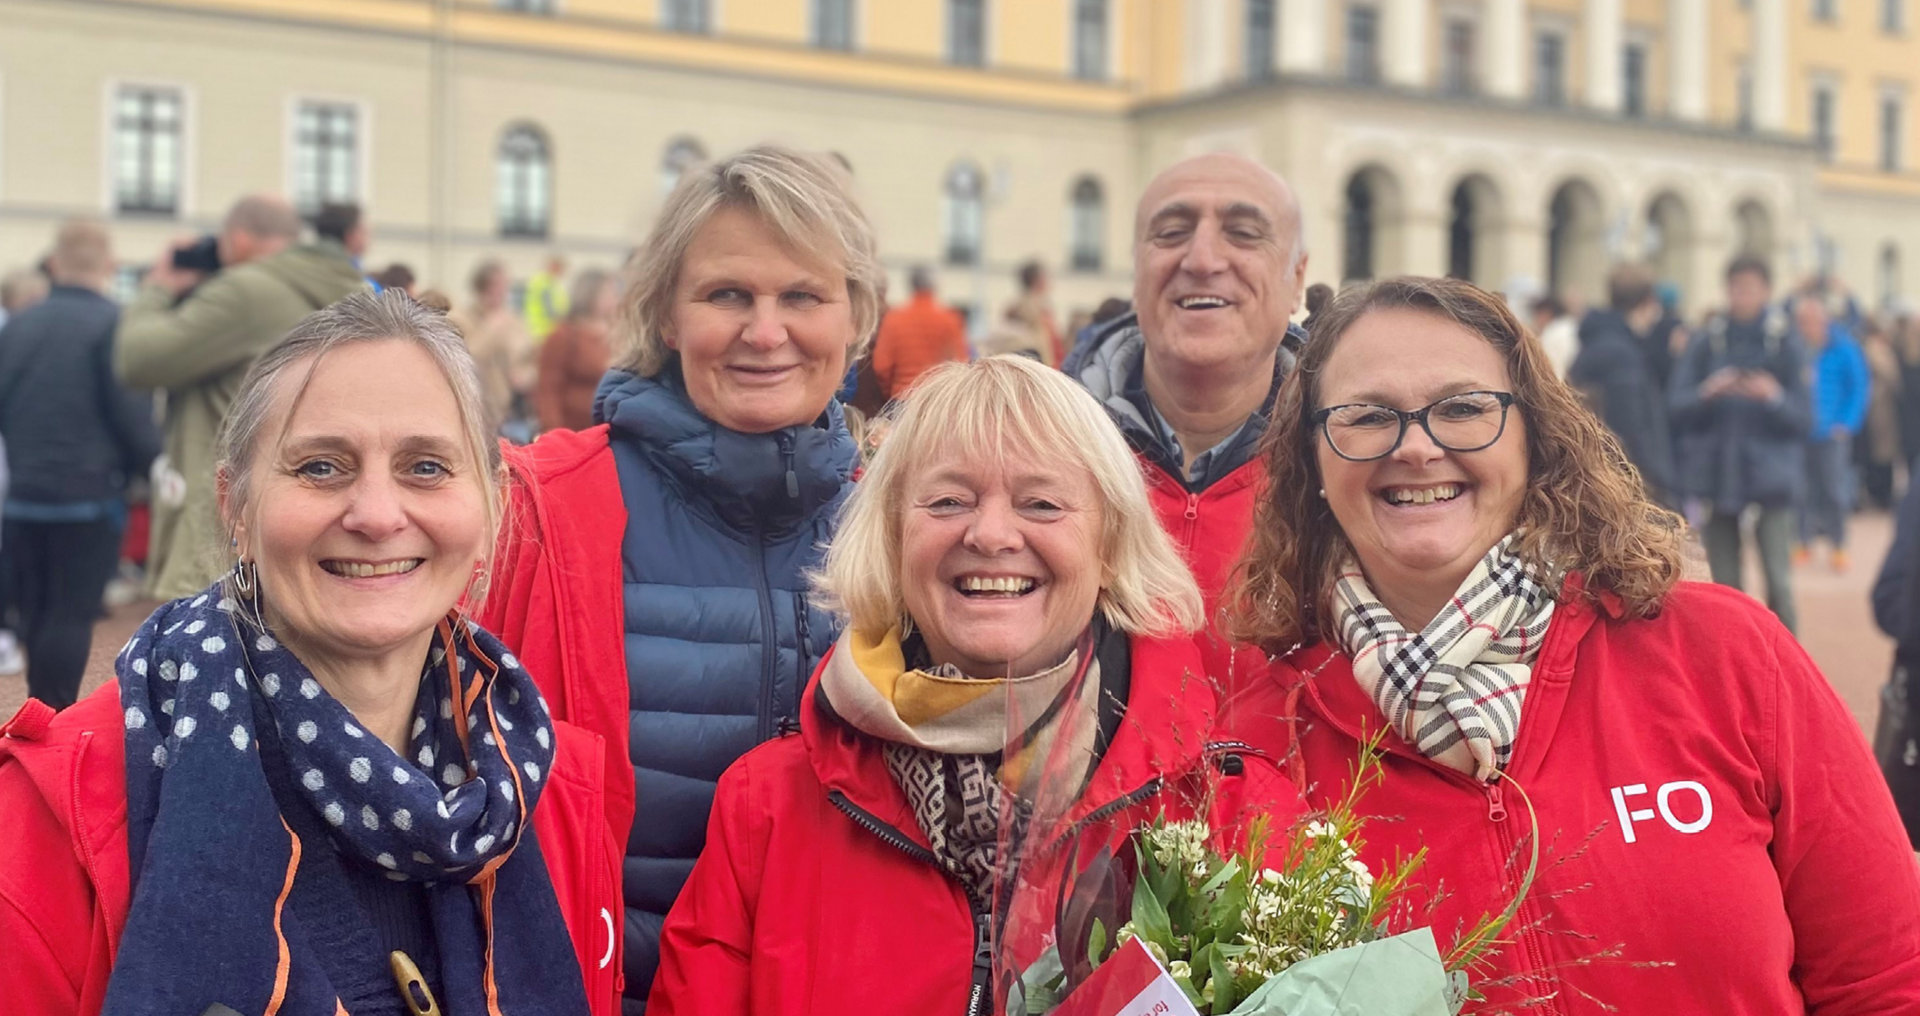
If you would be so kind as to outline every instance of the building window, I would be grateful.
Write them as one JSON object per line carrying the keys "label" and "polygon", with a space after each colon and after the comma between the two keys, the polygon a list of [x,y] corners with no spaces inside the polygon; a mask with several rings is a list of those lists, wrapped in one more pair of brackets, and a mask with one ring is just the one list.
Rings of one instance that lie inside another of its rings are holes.
{"label": "building window", "polygon": [[854,50],[854,0],[814,0],[813,13],[813,42],[816,47],[829,50],[850,51]]}
{"label": "building window", "polygon": [[1891,34],[1902,34],[1905,30],[1905,0],[1880,0],[1880,24],[1883,32]]}
{"label": "building window", "polygon": [[944,259],[948,264],[962,266],[979,264],[984,222],[984,180],[979,170],[971,163],[961,162],[951,168],[945,181],[945,244]]}
{"label": "building window", "polygon": [[1544,31],[1536,35],[1534,74],[1534,96],[1537,103],[1548,106],[1564,106],[1566,101],[1566,38],[1558,32]]}
{"label": "building window", "polygon": [[1073,73],[1076,78],[1095,81],[1107,79],[1108,73],[1109,30],[1107,0],[1074,0],[1073,47]]}
{"label": "building window", "polygon": [[304,214],[313,214],[325,203],[358,202],[360,191],[359,111],[352,105],[326,102],[300,102],[296,113],[294,167],[294,198],[297,208]]}
{"label": "building window", "polygon": [[1838,13],[1838,0],[1812,0],[1812,13],[1814,20],[1829,23],[1837,21]]}
{"label": "building window", "polygon": [[1898,247],[1890,242],[1882,247],[1878,266],[1879,282],[1879,303],[1883,310],[1892,310],[1901,298],[1900,257]]}
{"label": "building window", "polygon": [[948,0],[948,60],[955,65],[977,67],[985,66],[985,0]]}
{"label": "building window", "polygon": [[114,205],[118,213],[174,215],[178,213],[182,155],[183,101],[178,90],[123,86],[116,96],[114,127]]}
{"label": "building window", "polygon": [[551,205],[551,155],[546,137],[538,128],[523,124],[512,127],[503,135],[498,152],[497,173],[497,212],[500,234],[512,237],[547,237],[550,227]]}
{"label": "building window", "polygon": [[1648,55],[1646,46],[1639,43],[1629,43],[1623,49],[1622,100],[1622,110],[1625,116],[1638,118],[1647,116],[1647,101],[1648,85],[1647,81]]}
{"label": "building window", "polygon": [[1896,95],[1886,95],[1881,98],[1880,111],[1880,166],[1886,172],[1900,172],[1903,167],[1903,133],[1904,103],[1901,97]]}
{"label": "building window", "polygon": [[1246,0],[1245,63],[1246,74],[1249,79],[1262,79],[1272,76],[1277,38],[1276,0]]}
{"label": "building window", "polygon": [[538,14],[554,14],[557,0],[496,0],[496,6],[501,9],[518,12]]}
{"label": "building window", "polygon": [[1835,95],[1832,85],[1821,83],[1815,85],[1810,99],[1810,117],[1811,137],[1825,160],[1832,161],[1836,148],[1835,125]]}
{"label": "building window", "polygon": [[697,140],[687,137],[681,137],[670,142],[663,156],[661,184],[663,195],[670,195],[686,172],[699,166],[707,161],[706,149]]}
{"label": "building window", "polygon": [[711,31],[710,13],[708,0],[661,0],[662,24],[667,30],[687,33],[704,34]]}
{"label": "building window", "polygon": [[1452,19],[1445,22],[1441,80],[1443,91],[1455,95],[1468,95],[1476,91],[1475,70],[1475,24],[1470,20]]}
{"label": "building window", "polygon": [[1074,186],[1071,193],[1071,241],[1070,264],[1075,271],[1097,272],[1102,268],[1104,240],[1104,197],[1100,182],[1090,177],[1083,177]]}
{"label": "building window", "polygon": [[1353,81],[1367,83],[1378,82],[1380,75],[1379,44],[1379,12],[1375,7],[1357,4],[1347,7],[1346,34],[1346,68],[1348,78]]}

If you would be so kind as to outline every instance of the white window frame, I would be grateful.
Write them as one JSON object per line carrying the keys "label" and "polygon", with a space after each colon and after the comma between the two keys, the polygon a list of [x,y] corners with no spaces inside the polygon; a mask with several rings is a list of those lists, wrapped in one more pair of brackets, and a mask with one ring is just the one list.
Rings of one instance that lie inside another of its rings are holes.
{"label": "white window frame", "polygon": [[197,210],[195,182],[196,177],[197,93],[193,87],[183,82],[141,78],[111,78],[104,83],[102,102],[100,207],[108,217],[118,216],[116,179],[118,98],[123,88],[170,90],[180,95],[180,131],[179,176],[175,210],[173,214],[133,212],[129,215],[161,221],[189,219]]}
{"label": "white window frame", "polygon": [[[1909,14],[1907,0],[1877,0],[1876,20],[1882,34],[1901,36],[1907,35]],[[1894,15],[1890,23],[1886,15],[1890,10]]]}
{"label": "white window frame", "polygon": [[[1889,82],[1882,84],[1877,93],[1874,111],[1875,139],[1874,166],[1881,172],[1903,174],[1909,171],[1912,166],[1911,152],[1913,111],[1906,87],[1901,83]],[[1886,146],[1884,107],[1889,100],[1899,103],[1901,115],[1898,119],[1893,165],[1888,167],[1885,160]]]}
{"label": "white window frame", "polygon": [[1066,0],[1065,11],[1067,22],[1065,68],[1069,80],[1091,84],[1110,84],[1120,80],[1124,76],[1119,73],[1121,52],[1119,43],[1123,18],[1119,17],[1124,0],[1106,0],[1106,51],[1104,75],[1093,78],[1082,78],[1077,73],[1077,48],[1075,34],[1077,27],[1077,0]]}
{"label": "white window frame", "polygon": [[707,28],[703,31],[697,32],[668,28],[665,14],[669,0],[659,0],[658,25],[661,30],[667,32],[698,37],[714,37],[721,34],[720,28],[723,14],[721,0],[705,0]]}
{"label": "white window frame", "polygon": [[[1388,57],[1385,50],[1388,41],[1386,21],[1389,13],[1383,0],[1358,0],[1344,4],[1339,10],[1340,56],[1339,79],[1350,84],[1377,85],[1386,80]],[[1362,8],[1369,10],[1373,17],[1372,65],[1364,78],[1355,75],[1352,28],[1354,11]]]}
{"label": "white window frame", "polygon": [[351,200],[359,206],[364,218],[371,218],[375,190],[372,169],[373,132],[374,122],[372,106],[366,99],[335,94],[305,92],[288,95],[284,108],[283,147],[283,182],[284,192],[304,217],[310,210],[298,208],[298,141],[299,111],[302,104],[309,103],[342,105],[354,107],[356,119],[356,153],[358,192]]}
{"label": "white window frame", "polygon": [[[1550,109],[1566,109],[1574,105],[1571,61],[1573,33],[1569,26],[1556,19],[1534,18],[1527,37],[1527,65],[1529,89],[1528,97],[1532,105]],[[1558,39],[1560,57],[1558,90],[1558,102],[1548,103],[1543,93],[1540,54],[1541,38],[1549,35]]]}
{"label": "white window frame", "polygon": [[[1485,83],[1482,71],[1485,61],[1485,47],[1484,24],[1476,10],[1449,4],[1439,11],[1437,40],[1438,52],[1433,64],[1435,89],[1445,95],[1466,96],[1485,94]],[[1450,30],[1455,23],[1466,25],[1471,31],[1473,48],[1465,74],[1468,87],[1461,92],[1450,89],[1448,80],[1449,38]]]}
{"label": "white window frame", "polygon": [[[494,184],[492,191],[496,237],[506,240],[548,240],[555,234],[556,186],[556,162],[552,132],[543,124],[528,118],[516,118],[503,124],[496,134],[493,149]],[[507,231],[507,218],[502,213],[506,210],[500,202],[503,148],[509,136],[521,130],[531,131],[540,140],[544,162],[544,184],[542,229],[535,231]]]}
{"label": "white window frame", "polygon": [[1840,0],[1810,0],[1809,9],[1809,17],[1815,24],[1836,25],[1840,22],[1841,6]]}
{"label": "white window frame", "polygon": [[1620,55],[1621,71],[1621,113],[1626,116],[1627,82],[1625,72],[1625,56],[1629,47],[1638,47],[1643,53],[1641,92],[1642,104],[1640,114],[1629,119],[1643,120],[1650,119],[1656,115],[1655,92],[1655,70],[1661,54],[1657,54],[1659,33],[1641,26],[1628,26],[1622,34]]}
{"label": "white window frame", "polygon": [[[1094,172],[1084,172],[1071,177],[1068,189],[1068,236],[1069,242],[1066,263],[1069,272],[1076,274],[1099,274],[1107,269],[1107,236],[1112,204],[1107,183]],[[1090,237],[1092,244],[1086,251],[1092,255],[1093,265],[1084,265],[1079,257],[1083,250],[1080,244],[1081,208],[1077,197],[1080,185],[1090,181],[1098,191],[1099,200],[1094,228]]]}
{"label": "white window frame", "polygon": [[943,32],[940,54],[941,61],[945,66],[968,69],[989,70],[995,66],[997,55],[993,44],[995,20],[992,0],[979,0],[981,11],[981,62],[977,65],[959,63],[953,59],[954,49],[953,0],[940,0]]}
{"label": "white window frame", "polygon": [[1814,115],[1816,107],[1815,97],[1824,90],[1830,97],[1829,147],[1822,157],[1830,163],[1838,160],[1842,140],[1841,127],[1841,81],[1837,75],[1817,72],[1810,75],[1808,93],[1808,138],[1817,144],[1820,138],[1815,130],[1816,123]]}

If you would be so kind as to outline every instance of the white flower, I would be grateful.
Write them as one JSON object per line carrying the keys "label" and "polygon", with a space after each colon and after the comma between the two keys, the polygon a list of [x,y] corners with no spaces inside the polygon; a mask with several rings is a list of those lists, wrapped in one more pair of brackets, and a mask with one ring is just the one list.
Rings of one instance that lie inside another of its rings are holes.
{"label": "white flower", "polygon": [[1354,858],[1350,858],[1344,862],[1347,870],[1352,874],[1354,881],[1360,888],[1370,890],[1375,882],[1368,867],[1364,862]]}
{"label": "white flower", "polygon": [[1262,871],[1260,875],[1260,880],[1269,886],[1277,886],[1281,884],[1284,878],[1281,872],[1271,868],[1267,868]]}
{"label": "white flower", "polygon": [[1168,973],[1175,978],[1191,978],[1191,967],[1187,960],[1174,960],[1168,966]]}

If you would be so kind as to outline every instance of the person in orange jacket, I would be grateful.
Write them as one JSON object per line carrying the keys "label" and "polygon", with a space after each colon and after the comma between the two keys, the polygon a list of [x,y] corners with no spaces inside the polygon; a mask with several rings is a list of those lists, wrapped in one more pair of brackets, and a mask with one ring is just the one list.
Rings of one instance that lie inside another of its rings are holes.
{"label": "person in orange jacket", "polygon": [[884,399],[891,401],[903,395],[924,372],[944,362],[968,360],[970,355],[963,325],[957,313],[937,302],[932,272],[922,265],[913,269],[910,276],[912,294],[908,302],[890,310],[884,316],[871,354],[873,368]]}
{"label": "person in orange jacket", "polygon": [[603,826],[602,746],[596,736],[555,721],[534,680],[500,641],[459,612],[489,561],[498,515],[498,450],[485,425],[475,370],[453,325],[398,292],[355,295],[309,318],[255,365],[241,383],[219,450],[220,498],[233,561],[229,575],[201,593],[159,607],[117,657],[117,679],[63,714],[31,700],[0,734],[0,809],[9,826],[0,846],[0,987],[9,1013],[43,1016],[231,1011],[296,1016],[428,1010],[462,1016],[614,1015],[619,1009],[611,960],[618,847]]}

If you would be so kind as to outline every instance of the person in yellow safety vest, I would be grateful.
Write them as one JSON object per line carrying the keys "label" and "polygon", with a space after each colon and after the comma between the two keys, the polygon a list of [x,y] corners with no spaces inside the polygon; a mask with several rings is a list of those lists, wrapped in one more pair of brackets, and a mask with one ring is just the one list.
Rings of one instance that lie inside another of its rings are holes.
{"label": "person in yellow safety vest", "polygon": [[569,307],[569,297],[563,282],[566,271],[566,262],[562,256],[555,254],[550,259],[545,270],[534,274],[527,282],[524,293],[523,314],[526,331],[536,346],[544,342],[547,336],[567,314]]}

